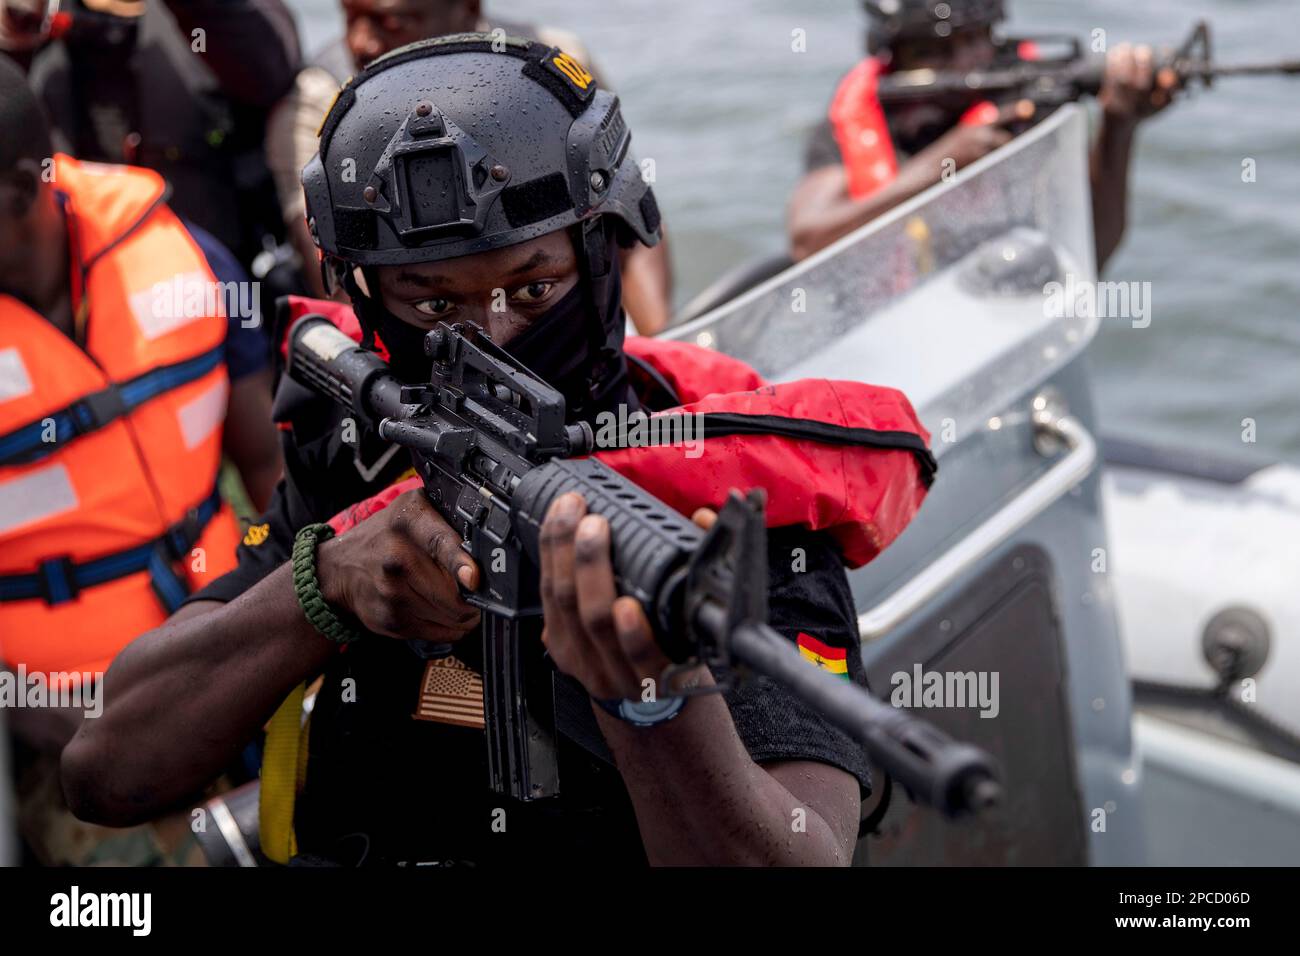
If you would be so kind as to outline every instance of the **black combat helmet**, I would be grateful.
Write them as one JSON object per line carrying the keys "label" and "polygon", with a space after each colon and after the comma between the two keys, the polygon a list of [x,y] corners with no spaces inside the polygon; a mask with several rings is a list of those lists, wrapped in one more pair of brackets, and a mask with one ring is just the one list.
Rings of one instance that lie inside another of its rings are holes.
{"label": "black combat helmet", "polygon": [[1006,17],[1002,0],[863,0],[863,6],[870,20],[868,31],[868,51],[876,52],[899,40],[947,37],[955,30],[971,26],[996,24]]}
{"label": "black combat helmet", "polygon": [[[538,372],[564,391],[572,410],[586,405],[624,369],[621,350],[624,325],[615,244],[657,243],[660,217],[655,199],[629,149],[630,135],[615,94],[601,89],[581,63],[559,49],[526,40],[482,34],[462,34],[414,43],[375,60],[344,86],[321,126],[318,153],[303,171],[308,225],[323,255],[323,271],[348,290],[369,342],[377,329],[386,341],[410,333],[387,318],[381,304],[359,290],[353,272],[359,266],[370,291],[378,288],[368,271],[379,266],[446,260],[511,245],[566,228],[578,254],[584,308],[569,310],[574,322],[583,324],[581,348],[566,340],[574,330],[555,326],[525,332],[531,341],[508,346],[528,352]],[[580,370],[584,383],[567,382]]]}
{"label": "black combat helmet", "polygon": [[375,60],[343,88],[321,126],[319,152],[303,172],[309,222],[322,252],[357,265],[385,265],[446,259],[518,243],[603,213],[616,216],[646,245],[657,242],[658,216],[652,193],[628,151],[630,136],[615,95],[601,89],[581,64],[558,49],[519,39],[466,33],[408,45]]}

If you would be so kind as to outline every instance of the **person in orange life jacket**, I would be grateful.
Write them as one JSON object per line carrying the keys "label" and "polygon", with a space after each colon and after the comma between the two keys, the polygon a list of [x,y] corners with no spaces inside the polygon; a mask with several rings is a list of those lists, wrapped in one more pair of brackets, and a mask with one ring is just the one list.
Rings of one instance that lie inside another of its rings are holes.
{"label": "person in orange life jacket", "polygon": [[[286,472],[257,544],[241,546],[239,568],[198,594],[163,628],[140,637],[108,673],[105,715],[86,724],[63,755],[63,780],[74,810],[86,819],[124,825],[186,798],[252,738],[295,687],[323,673],[308,729],[308,757],[284,858],[316,862],[535,861],[539,854],[576,863],[849,863],[868,772],[860,747],[781,688],[761,679],[697,698],[650,718],[623,709],[666,664],[637,601],[615,596],[608,526],[575,495],[560,496],[544,521],[540,583],[546,619],[527,639],[543,641],[588,733],[559,734],[560,796],[522,803],[489,790],[479,690],[438,704],[424,682],[430,664],[411,652],[409,638],[454,643],[456,671],[482,669],[476,612],[460,591],[478,587],[481,573],[419,487],[408,489],[409,459],[367,431],[346,438],[345,411],[285,378],[276,407],[286,424]],[[476,324],[564,394],[570,419],[592,422],[621,408],[726,408],[789,418],[816,407],[819,421],[846,421],[879,429],[880,444],[853,448],[768,435],[709,439],[701,468],[670,446],[612,451],[604,460],[704,524],[732,487],[769,488],[770,620],[809,658],[861,683],[864,678],[845,563],[862,564],[894,538],[919,505],[933,467],[924,432],[901,393],[853,383],[810,382],[771,387],[739,362],[691,345],[623,335],[617,244],[656,241],[657,209],[635,163],[618,103],[556,49],[513,39],[498,53],[483,34],[417,43],[375,60],[345,88],[322,128],[319,154],[303,173],[307,206],[330,280],[347,288],[355,314],[332,302],[297,302],[294,312],[318,311],[377,347],[404,380],[424,381],[423,334],[441,320]],[[301,602],[322,599],[341,628],[310,623]],[[292,568],[291,553],[314,563],[320,593]],[[808,824],[791,840],[791,814],[801,808]],[[356,177],[342,177],[342,157],[355,160]],[[696,669],[689,679],[712,686],[714,675]],[[527,124],[492,117],[490,103]]]}
{"label": "person in orange life jacket", "polygon": [[[885,71],[927,68],[963,72],[990,67],[994,58],[993,27],[1005,17],[1002,0],[882,0],[863,3],[870,21],[867,46],[871,54],[842,80],[827,117],[812,131],[805,156],[806,171],[787,204],[787,229],[793,257],[803,259],[940,181],[947,160],[961,169],[1012,139],[1008,127],[1034,117],[1034,104],[1027,100],[996,106],[987,102],[957,114],[939,104],[910,104],[883,111],[873,94],[875,78]],[[1129,161],[1138,123],[1169,105],[1178,80],[1172,71],[1156,71],[1151,47],[1124,43],[1109,50],[1103,87],[1100,92],[1101,122],[1090,164],[1097,263],[1100,270],[1119,244],[1125,228]]]}
{"label": "person in orange life jacket", "polygon": [[[604,86],[605,82],[576,36],[569,32],[538,24],[512,21],[486,13],[480,0],[340,0],[345,23],[344,35],[311,58],[295,78],[293,88],[272,113],[267,124],[267,160],[276,180],[286,228],[303,264],[303,281],[312,295],[323,295],[316,250],[306,225],[299,176],[316,151],[316,133],[341,84],[371,61],[397,47],[426,38],[478,30],[529,38],[564,49]],[[672,313],[672,269],[666,239],[653,247],[637,246],[621,250],[625,307],[640,334],[655,334],[668,326]]]}
{"label": "person in orange life jacket", "polygon": [[[247,283],[230,253],[199,229],[186,229],[163,202],[164,186],[155,172],[82,163],[52,151],[46,121],[20,69],[0,55],[0,504],[0,664],[46,674],[103,672],[121,646],[163,621],[189,592],[233,566],[239,526],[214,491],[223,449],[237,465],[254,502],[265,507],[282,467],[270,413],[270,370],[258,317],[188,309],[182,300],[155,310],[159,292],[174,293],[178,282],[216,293],[216,281]],[[14,728],[42,750],[56,753],[74,730],[80,711],[15,710]]]}

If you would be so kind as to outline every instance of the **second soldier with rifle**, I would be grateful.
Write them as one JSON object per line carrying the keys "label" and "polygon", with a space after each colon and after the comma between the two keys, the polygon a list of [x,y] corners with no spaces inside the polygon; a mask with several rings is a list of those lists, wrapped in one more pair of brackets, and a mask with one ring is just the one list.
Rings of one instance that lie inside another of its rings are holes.
{"label": "second soldier with rifle", "polygon": [[[922,72],[963,77],[992,69],[1009,56],[1019,61],[1040,55],[1033,41],[1004,40],[993,33],[1005,16],[1003,0],[863,0],[869,23],[867,42],[868,56],[840,81],[824,120],[814,129],[806,150],[806,171],[788,204],[788,231],[793,258],[803,259],[1009,142],[1017,131],[1051,111],[1028,96],[983,95],[967,88],[960,97],[909,96],[906,102],[891,102],[886,94],[892,74]],[[1180,81],[1176,71],[1162,68],[1151,46],[1121,43],[1109,50],[1095,93],[1102,111],[1090,163],[1097,265],[1103,266],[1121,241],[1125,227],[1130,159],[1139,122],[1168,106]]]}

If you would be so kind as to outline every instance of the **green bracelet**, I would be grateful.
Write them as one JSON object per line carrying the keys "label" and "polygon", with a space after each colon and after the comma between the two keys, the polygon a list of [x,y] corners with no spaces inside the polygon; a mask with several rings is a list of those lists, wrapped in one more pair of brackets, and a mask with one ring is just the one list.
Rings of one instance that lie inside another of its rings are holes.
{"label": "green bracelet", "polygon": [[343,622],[322,595],[316,571],[316,553],[319,545],[333,536],[334,532],[328,523],[318,523],[303,527],[295,537],[292,555],[292,574],[295,593],[306,618],[323,636],[341,645],[345,645],[362,637],[364,633]]}

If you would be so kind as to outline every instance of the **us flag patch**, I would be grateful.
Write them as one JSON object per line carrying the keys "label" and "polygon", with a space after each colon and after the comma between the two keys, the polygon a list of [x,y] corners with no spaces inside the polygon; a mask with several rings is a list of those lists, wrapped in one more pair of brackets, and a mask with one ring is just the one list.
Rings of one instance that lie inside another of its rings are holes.
{"label": "us flag patch", "polygon": [[417,719],[484,730],[483,687],[481,677],[467,665],[453,656],[427,660],[416,710],[412,716]]}
{"label": "us flag patch", "polygon": [[849,677],[847,663],[847,649],[832,647],[805,633],[799,632],[797,636],[797,647],[804,658],[819,667],[847,680]]}

